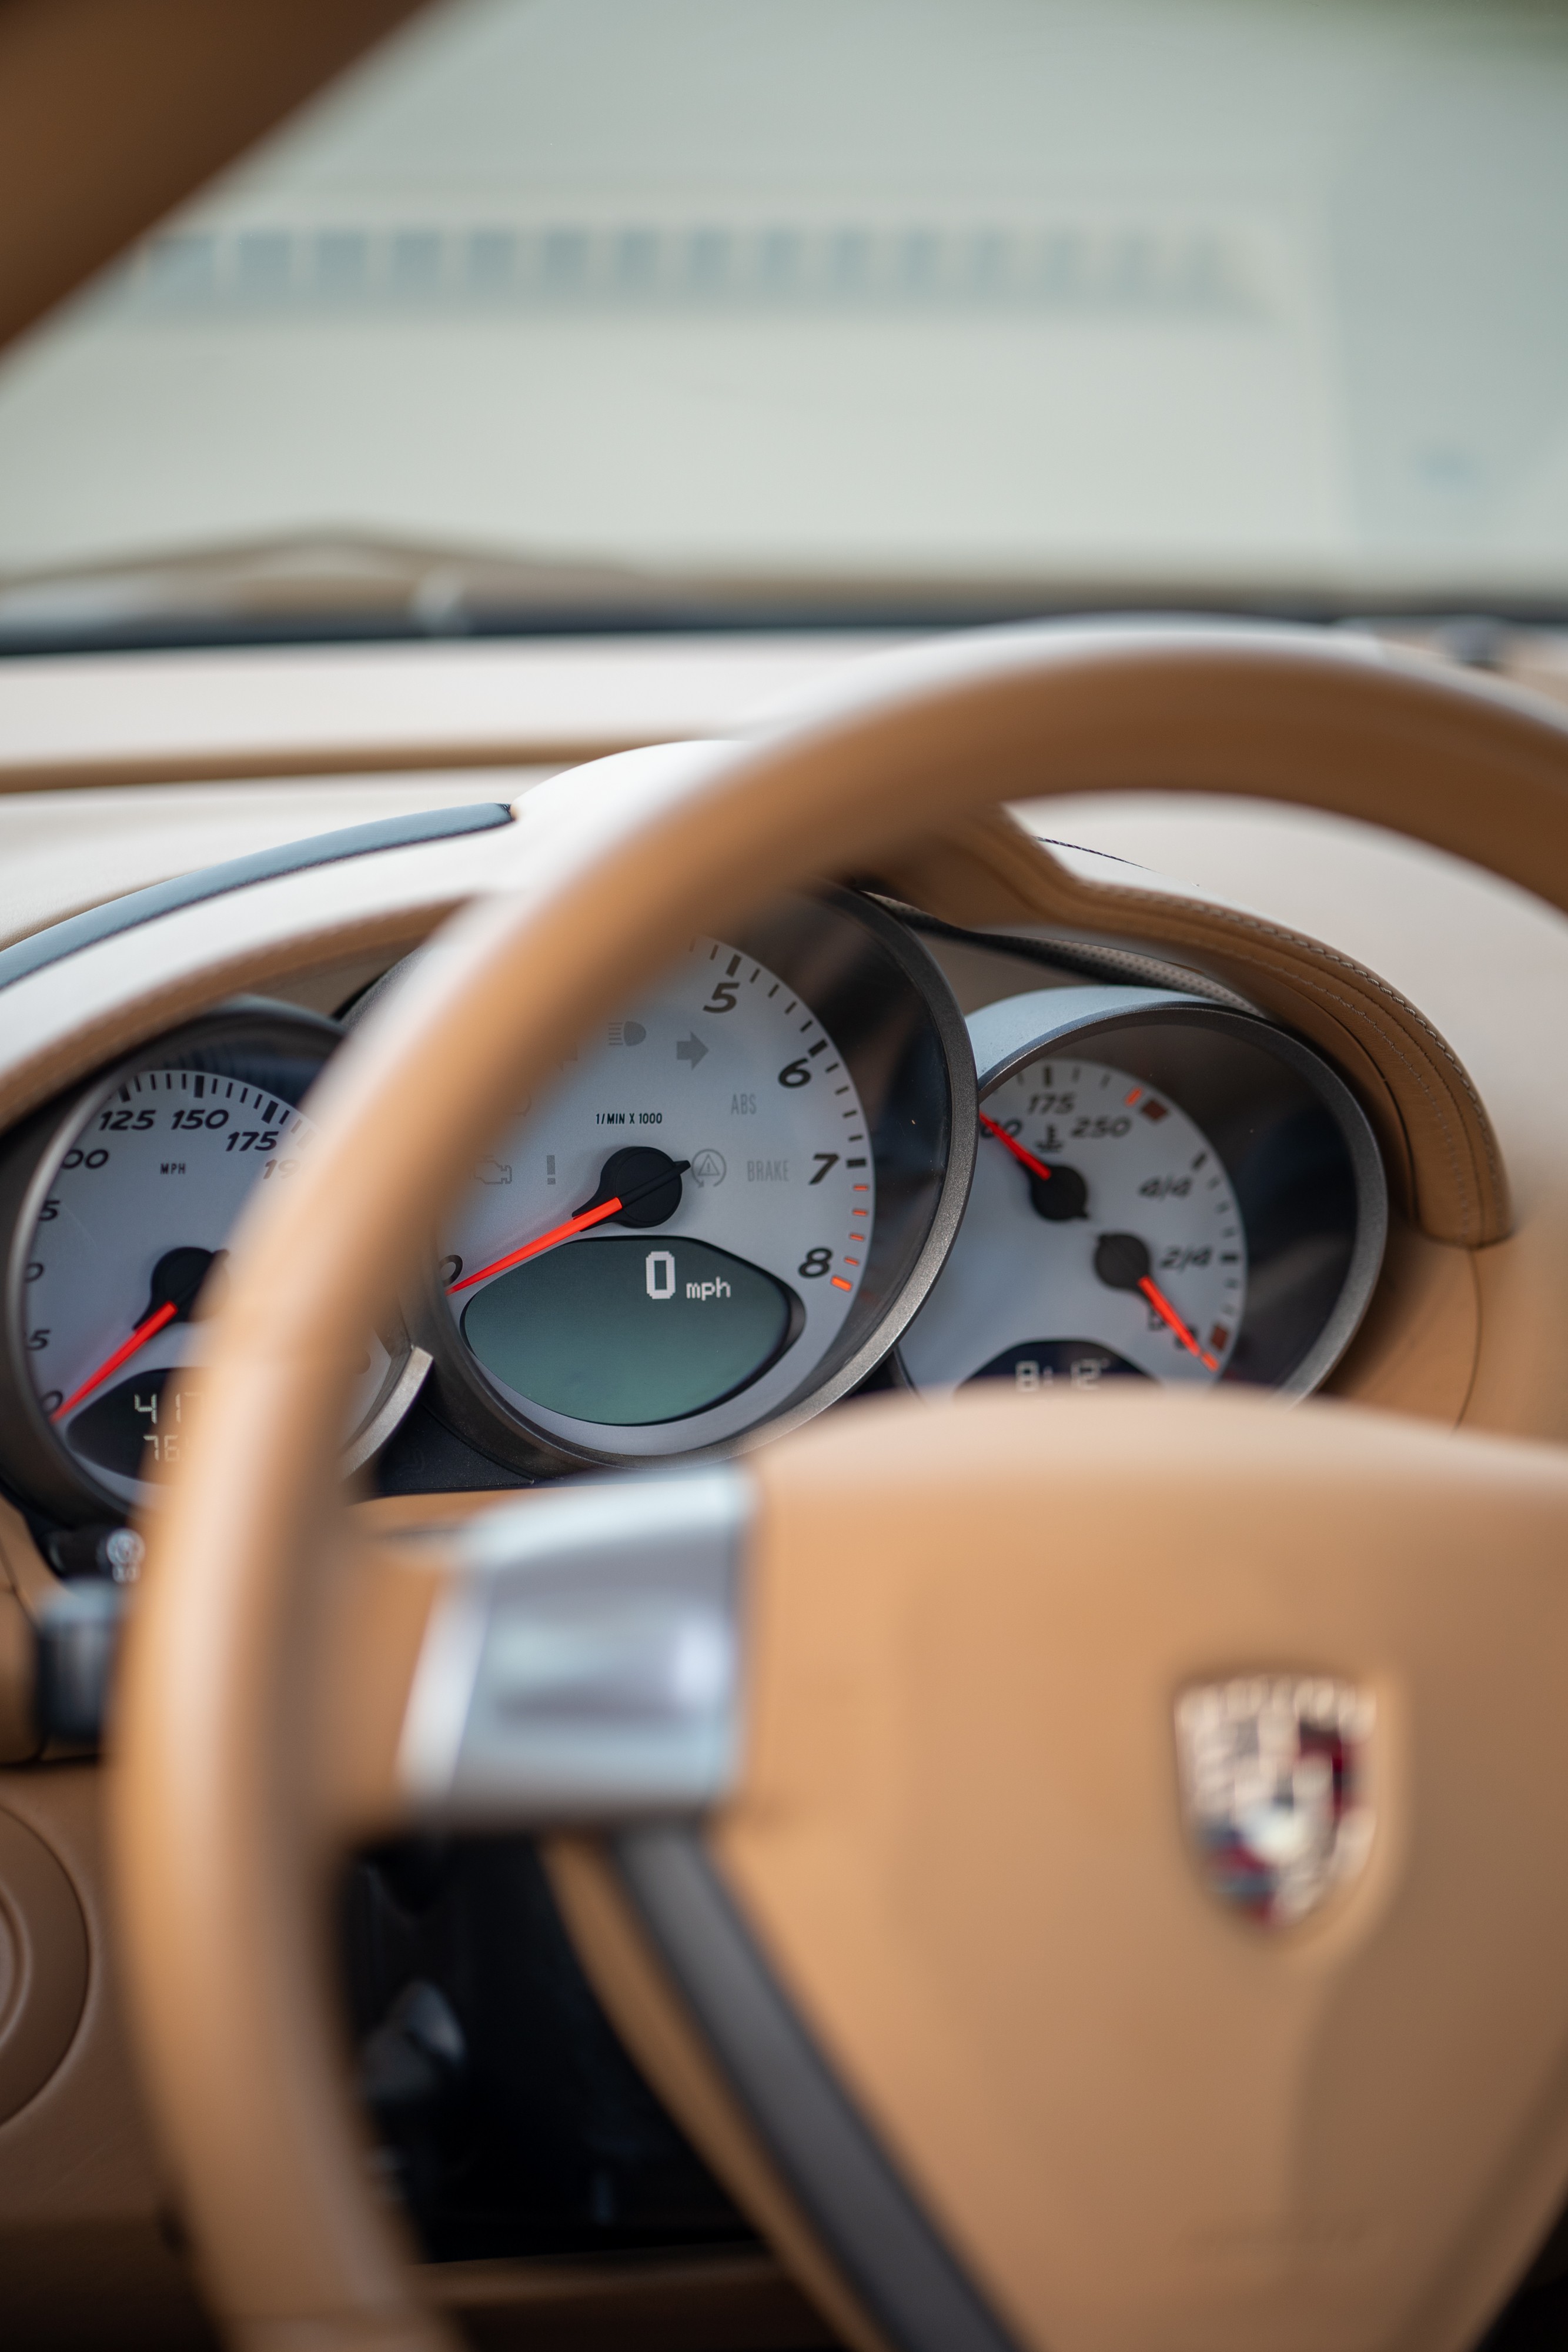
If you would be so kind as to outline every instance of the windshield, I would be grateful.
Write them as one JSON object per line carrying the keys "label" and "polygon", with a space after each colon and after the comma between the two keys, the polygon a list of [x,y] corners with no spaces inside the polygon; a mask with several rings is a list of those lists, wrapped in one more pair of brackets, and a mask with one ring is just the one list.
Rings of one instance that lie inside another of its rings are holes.
{"label": "windshield", "polygon": [[0,617],[15,629],[227,596],[235,610],[403,610],[432,627],[457,616],[943,614],[1155,600],[1293,609],[1568,608],[1568,10],[1500,0],[457,0],[416,22],[0,365]]}

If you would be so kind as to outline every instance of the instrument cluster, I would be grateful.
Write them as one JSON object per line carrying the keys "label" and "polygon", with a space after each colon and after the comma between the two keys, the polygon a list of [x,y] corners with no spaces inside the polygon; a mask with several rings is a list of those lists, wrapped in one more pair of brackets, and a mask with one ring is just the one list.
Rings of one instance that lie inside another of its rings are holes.
{"label": "instrument cluster", "polygon": [[[1376,1283],[1387,1222],[1384,1173],[1368,1121],[1344,1083],[1310,1046],[1260,1017],[1162,989],[1061,985],[1019,992],[964,1018],[935,955],[910,927],[865,895],[831,891],[782,902],[731,938],[695,937],[666,977],[601,1027],[500,1129],[426,1254],[425,1279],[365,1342],[344,1440],[344,1467],[401,1484],[504,1484],[581,1468],[723,1451],[792,1425],[871,1381],[939,1395],[977,1381],[1033,1391],[1124,1378],[1310,1391],[1343,1353]],[[238,1000],[152,1043],[0,1139],[0,1229],[6,1235],[0,1334],[0,1476],[30,1510],[63,1528],[122,1520],[199,1435],[198,1370],[235,1223],[252,1196],[288,1182],[312,1149],[311,1088],[345,1025],[262,1000]],[[404,1423],[449,1445],[447,1472],[418,1480]]]}

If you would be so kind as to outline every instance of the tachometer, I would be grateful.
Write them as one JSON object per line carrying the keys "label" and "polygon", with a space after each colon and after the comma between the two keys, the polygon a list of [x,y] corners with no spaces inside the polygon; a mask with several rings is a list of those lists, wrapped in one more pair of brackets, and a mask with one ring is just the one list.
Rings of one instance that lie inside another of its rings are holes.
{"label": "tachometer", "polygon": [[1324,1377],[1355,1329],[1380,1265],[1387,1210],[1381,1165],[1368,1123],[1346,1088],[1312,1050],[1262,1021],[1161,991],[1061,989],[1004,1001],[970,1019],[980,1076],[980,1148],[966,1220],[942,1274],[900,1345],[901,1365],[915,1385],[938,1393],[974,1380],[1005,1380],[1026,1391],[1138,1376],[1175,1383],[1242,1381],[1302,1394]]}
{"label": "tachometer", "polygon": [[[193,1441],[197,1408],[191,1375],[204,1353],[200,1317],[221,1289],[225,1245],[240,1212],[255,1188],[288,1182],[316,1131],[299,1103],[340,1034],[334,1024],[288,1008],[241,1003],[162,1040],[7,1141],[0,1186],[16,1216],[5,1284],[0,1447],[16,1484],[67,1520],[124,1516],[162,1466],[178,1460]],[[379,1444],[413,1398],[406,1338],[370,1333],[353,1412],[353,1436]]]}
{"label": "tachometer", "polygon": [[957,1013],[934,964],[897,924],[849,896],[792,904],[733,940],[697,939],[664,981],[585,1042],[549,1090],[487,1153],[441,1240],[437,1407],[492,1451],[526,1433],[538,1460],[631,1460],[716,1445],[839,1395],[877,1360],[925,1293],[967,1188],[974,1134],[969,1055]]}

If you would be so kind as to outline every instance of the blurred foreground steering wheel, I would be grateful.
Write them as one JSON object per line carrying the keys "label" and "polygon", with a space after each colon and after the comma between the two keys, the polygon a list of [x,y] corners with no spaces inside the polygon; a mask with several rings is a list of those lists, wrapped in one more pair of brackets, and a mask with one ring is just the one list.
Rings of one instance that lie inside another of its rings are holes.
{"label": "blurred foreground steering wheel", "polygon": [[[465,912],[336,1061],[319,1096],[319,1149],[241,1235],[205,1386],[204,1441],[160,1514],[120,1692],[114,1823],[133,2010],[153,2101],[214,2309],[236,2341],[266,2347],[431,2347],[449,2340],[372,2181],[333,2007],[327,1895],[349,1843],[423,1822],[538,1827],[584,1959],[666,2096],[848,2342],[909,2352],[1456,2347],[1473,2341],[1560,2204],[1568,2168],[1568,1454],[1336,1406],[1159,1395],[866,1402],[730,1464],[512,1501],[446,1541],[374,1548],[350,1538],[335,1454],[359,1332],[388,1303],[501,1114],[698,929],[722,930],[780,888],[852,871],[995,803],[1066,791],[1185,789],[1273,798],[1366,818],[1465,856],[1568,909],[1568,727],[1500,691],[1302,631],[1171,626],[1014,631],[933,646],[876,667],[774,736],[695,759],[579,823],[543,823],[525,887]],[[1264,1693],[1304,1688],[1336,1773],[1353,1748],[1371,1836],[1363,1868],[1321,1913],[1272,1935],[1210,1901],[1183,1844],[1176,1709],[1240,1676]],[[584,1746],[559,1752],[517,1681],[530,1610],[638,1669],[598,1715],[586,1668]],[[677,1705],[661,1664],[696,1627],[715,1669]]]}

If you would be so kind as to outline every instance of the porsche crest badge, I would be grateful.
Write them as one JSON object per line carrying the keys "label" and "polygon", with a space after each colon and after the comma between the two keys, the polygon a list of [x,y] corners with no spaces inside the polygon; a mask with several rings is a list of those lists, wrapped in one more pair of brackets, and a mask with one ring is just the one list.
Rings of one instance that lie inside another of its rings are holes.
{"label": "porsche crest badge", "polygon": [[1374,1835],[1369,1751],[1375,1726],[1372,1694],[1333,1677],[1260,1675],[1192,1685],[1180,1694],[1175,1711],[1184,1819],[1207,1890],[1222,1904],[1267,1927],[1300,1923],[1361,1868]]}

